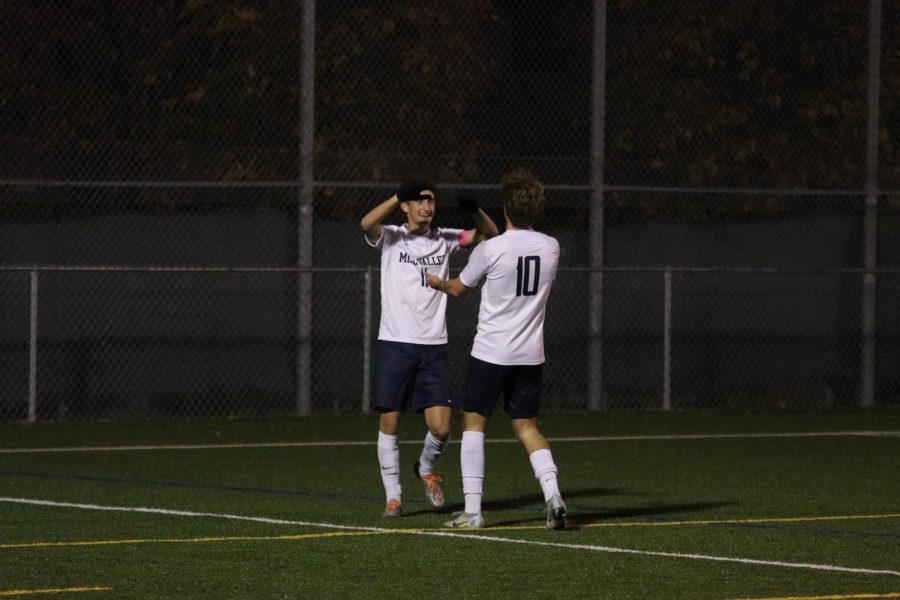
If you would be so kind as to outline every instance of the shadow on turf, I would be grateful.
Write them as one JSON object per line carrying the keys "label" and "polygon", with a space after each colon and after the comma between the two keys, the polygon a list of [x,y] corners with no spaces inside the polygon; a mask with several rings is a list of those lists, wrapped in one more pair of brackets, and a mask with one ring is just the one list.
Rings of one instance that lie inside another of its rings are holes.
{"label": "shadow on turf", "polygon": [[[666,514],[678,514],[702,511],[710,509],[734,506],[736,502],[713,502],[655,505],[630,508],[623,508],[600,511],[584,511],[580,510],[570,502],[567,520],[569,529],[574,529],[594,523],[625,518],[656,517]],[[511,519],[499,521],[492,521],[490,525],[501,526],[507,526],[533,522],[533,518],[529,519]]]}
{"label": "shadow on turf", "polygon": [[[542,510],[544,506],[543,494],[533,493],[508,498],[484,501],[481,508],[486,512],[493,511],[514,510],[531,511],[535,510],[536,504]],[[579,498],[618,495],[624,493],[622,489],[608,488],[586,488],[577,490],[566,491],[565,496],[567,501]],[[437,512],[443,514],[447,514],[464,510],[464,503],[449,503],[436,511],[430,508],[414,511],[404,511],[404,515],[410,516],[418,514],[432,513]]]}
{"label": "shadow on turf", "polygon": [[[582,498],[590,498],[623,494],[622,490],[613,488],[584,488],[565,491],[565,498],[569,506],[568,525],[573,529],[596,522],[627,518],[656,517],[667,514],[678,514],[695,512],[737,505],[737,502],[707,502],[651,505],[632,508],[628,507],[605,510],[579,510],[577,499]],[[543,494],[535,493],[508,498],[485,501],[482,506],[485,513],[514,510],[536,513],[542,513],[544,506]],[[534,522],[536,517],[519,518],[498,520],[490,519],[490,526],[511,526]],[[465,506],[461,503],[449,503],[437,511],[441,515],[461,511]],[[403,513],[407,516],[436,512],[432,508]]]}

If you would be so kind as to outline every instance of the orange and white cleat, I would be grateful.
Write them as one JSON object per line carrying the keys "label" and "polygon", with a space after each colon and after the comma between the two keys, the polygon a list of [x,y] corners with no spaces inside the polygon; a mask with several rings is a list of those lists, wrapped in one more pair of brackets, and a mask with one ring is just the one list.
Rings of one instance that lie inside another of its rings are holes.
{"label": "orange and white cleat", "polygon": [[442,480],[440,476],[434,474],[420,475],[420,463],[416,462],[414,466],[414,472],[416,476],[423,484],[426,497],[430,504],[435,507],[442,507],[444,504],[444,494],[439,484]]}
{"label": "orange and white cleat", "polygon": [[391,499],[387,501],[382,517],[395,518],[403,516],[401,510],[402,506],[400,499]]}

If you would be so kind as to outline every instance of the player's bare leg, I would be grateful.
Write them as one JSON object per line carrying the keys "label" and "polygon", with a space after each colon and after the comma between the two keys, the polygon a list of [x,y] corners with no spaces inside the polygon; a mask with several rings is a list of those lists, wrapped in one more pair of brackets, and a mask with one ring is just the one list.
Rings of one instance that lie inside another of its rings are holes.
{"label": "player's bare leg", "polygon": [[549,443],[537,427],[537,418],[531,418],[529,419],[512,419],[511,423],[513,431],[516,437],[523,445],[526,451],[529,455],[538,450],[550,448]]}
{"label": "player's bare leg", "polygon": [[386,504],[383,517],[401,517],[401,488],[399,470],[400,461],[398,440],[397,435],[399,427],[400,411],[389,411],[380,413],[377,450],[380,467],[380,471],[386,494]]}
{"label": "player's bare leg", "polygon": [[448,439],[450,434],[451,416],[451,408],[447,406],[433,406],[425,409],[424,413],[425,421],[430,433],[438,439],[445,443]]}
{"label": "player's bare leg", "polygon": [[434,465],[443,453],[446,444],[449,438],[450,431],[451,409],[445,406],[433,406],[425,409],[424,414],[428,432],[425,437],[422,451],[419,460],[414,466],[414,471],[417,477],[422,481],[426,497],[433,506],[440,507],[444,505],[444,494],[440,486],[441,477],[434,473]]}
{"label": "player's bare leg", "polygon": [[548,530],[560,530],[566,528],[566,506],[561,497],[558,485],[558,471],[553,459],[549,444],[545,437],[541,434],[537,427],[536,418],[529,419],[512,419],[513,431],[525,448],[531,462],[535,476],[541,486],[545,500],[546,525]]}

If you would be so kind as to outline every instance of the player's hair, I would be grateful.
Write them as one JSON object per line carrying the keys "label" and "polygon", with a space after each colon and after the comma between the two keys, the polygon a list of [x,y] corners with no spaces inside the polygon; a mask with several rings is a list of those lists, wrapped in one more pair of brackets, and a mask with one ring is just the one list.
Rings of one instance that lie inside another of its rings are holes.
{"label": "player's hair", "polygon": [[501,198],[510,222],[517,228],[530,228],[543,216],[546,202],[543,185],[540,180],[524,168],[519,167],[507,172],[501,179],[502,190]]}

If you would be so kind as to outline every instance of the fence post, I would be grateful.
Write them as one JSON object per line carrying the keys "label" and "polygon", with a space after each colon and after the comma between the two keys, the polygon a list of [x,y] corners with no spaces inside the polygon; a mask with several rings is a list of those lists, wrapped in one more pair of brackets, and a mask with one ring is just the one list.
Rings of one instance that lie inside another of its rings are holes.
{"label": "fence post", "polygon": [[594,411],[608,409],[603,392],[602,321],[603,301],[604,191],[605,106],[606,38],[606,19],[607,7],[606,0],[595,0],[593,11],[593,32],[591,138],[590,251],[589,318],[588,408]]}
{"label": "fence post", "polygon": [[366,270],[364,276],[364,295],[363,340],[363,372],[361,408],[363,414],[369,414],[371,411],[371,391],[370,386],[371,374],[370,369],[371,369],[372,307],[372,268],[370,264]]}
{"label": "fence post", "polygon": [[873,406],[875,394],[875,370],[876,296],[877,238],[877,225],[879,194],[878,187],[878,161],[879,99],[881,32],[881,0],[869,0],[867,101],[866,122],[866,191],[864,225],[864,266],[862,298],[860,398],[859,403],[865,407]]}
{"label": "fence post", "polygon": [[302,23],[301,28],[301,76],[299,155],[298,259],[297,292],[297,344],[296,371],[297,375],[296,410],[298,415],[308,415],[311,411],[311,385],[312,297],[313,276],[310,270],[313,264],[313,217],[314,172],[313,155],[314,115],[315,34],[315,0],[301,0]]}
{"label": "fence post", "polygon": [[671,361],[672,289],[672,270],[667,268],[664,273],[664,358],[663,401],[662,408],[667,411],[671,409]]}
{"label": "fence post", "polygon": [[34,269],[30,271],[30,324],[29,347],[29,379],[28,402],[28,413],[27,422],[34,423],[37,418],[37,369],[38,315],[38,294],[39,286],[38,271]]}

